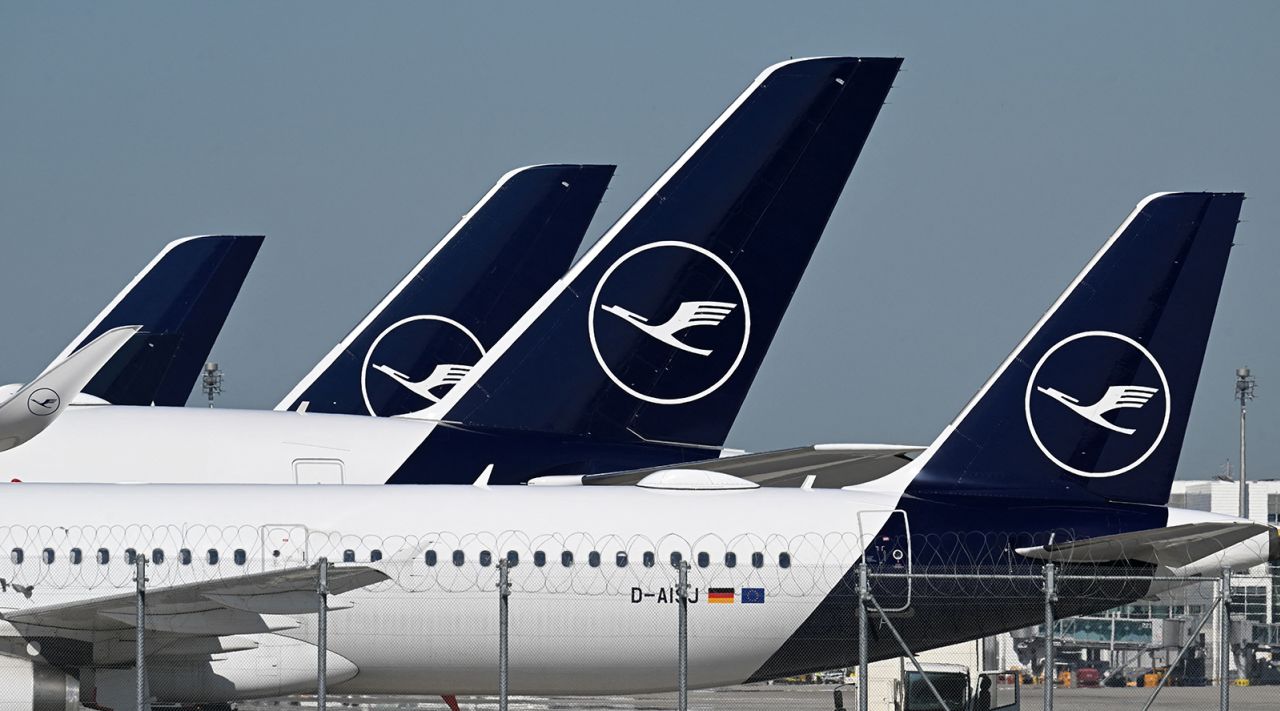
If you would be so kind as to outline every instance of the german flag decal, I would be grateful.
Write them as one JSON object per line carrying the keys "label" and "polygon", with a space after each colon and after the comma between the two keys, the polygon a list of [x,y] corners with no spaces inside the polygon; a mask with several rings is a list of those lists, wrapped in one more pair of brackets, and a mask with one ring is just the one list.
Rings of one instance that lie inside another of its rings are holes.
{"label": "german flag decal", "polygon": [[709,588],[707,594],[707,603],[713,603],[732,604],[735,600],[735,592],[733,588]]}

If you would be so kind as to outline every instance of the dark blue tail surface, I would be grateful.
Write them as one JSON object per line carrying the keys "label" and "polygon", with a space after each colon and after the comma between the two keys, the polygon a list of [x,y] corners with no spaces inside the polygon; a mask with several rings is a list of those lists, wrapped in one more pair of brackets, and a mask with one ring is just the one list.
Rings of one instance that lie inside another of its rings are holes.
{"label": "dark blue tail surface", "polygon": [[[482,363],[483,372],[465,394],[455,393],[440,407],[444,418],[464,425],[508,431],[530,431],[616,443],[668,442],[704,447],[722,446],[898,71],[900,59],[824,58],[787,62],[768,69],[575,266],[564,287],[525,316]],[[495,476],[523,481],[522,473],[496,465]],[[627,468],[628,462],[614,462],[612,468]]]}
{"label": "dark blue tail surface", "polygon": [[1100,497],[1115,501],[1164,505],[1168,500],[1243,198],[1235,193],[1174,193],[1151,196],[1142,203],[934,446],[909,491],[914,493],[975,491],[993,495],[1057,500]]}
{"label": "dark blue tail surface", "polygon": [[200,236],[171,242],[62,353],[65,357],[112,328],[133,325],[143,326],[141,330],[106,364],[82,391],[114,404],[184,406],[263,241],[262,236]]}
{"label": "dark blue tail surface", "polygon": [[312,412],[390,416],[421,410],[435,404],[569,267],[612,176],[614,165],[542,165],[519,169],[505,175],[441,242],[386,296],[381,303],[286,396],[276,409],[305,409]]}

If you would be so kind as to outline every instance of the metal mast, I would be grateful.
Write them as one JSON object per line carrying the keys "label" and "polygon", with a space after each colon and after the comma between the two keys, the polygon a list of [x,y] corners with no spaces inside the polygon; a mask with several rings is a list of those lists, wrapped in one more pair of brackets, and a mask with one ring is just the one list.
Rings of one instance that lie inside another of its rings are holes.
{"label": "metal mast", "polygon": [[1248,366],[1236,369],[1235,396],[1240,406],[1239,479],[1239,518],[1248,518],[1248,503],[1246,473],[1246,429],[1247,403],[1255,397],[1256,383]]}

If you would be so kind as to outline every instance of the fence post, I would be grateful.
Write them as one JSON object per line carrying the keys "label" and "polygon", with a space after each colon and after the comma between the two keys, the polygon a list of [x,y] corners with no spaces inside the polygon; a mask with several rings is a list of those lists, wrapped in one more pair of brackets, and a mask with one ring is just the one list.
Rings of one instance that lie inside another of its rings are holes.
{"label": "fence post", "polygon": [[682,559],[678,565],[677,599],[679,604],[678,611],[678,711],[687,711],[688,707],[688,622],[687,618],[688,606],[688,574],[689,566],[688,562]]}
{"label": "fence post", "polygon": [[868,573],[864,555],[863,561],[859,565],[858,609],[859,638],[858,643],[859,664],[858,681],[858,704],[857,711],[866,711],[869,707],[869,642],[868,615],[867,604],[869,593]]}
{"label": "fence post", "polygon": [[146,559],[144,553],[137,553],[135,559],[136,603],[136,636],[135,653],[136,679],[136,703],[138,711],[149,711],[149,704],[147,696],[147,678],[145,662],[145,617]]}
{"label": "fence post", "polygon": [[1044,711],[1052,711],[1054,690],[1054,620],[1053,603],[1056,599],[1055,584],[1055,564],[1050,560],[1044,567],[1045,580],[1044,585],[1045,596],[1044,601],[1045,655],[1043,681]]}
{"label": "fence post", "polygon": [[1230,603],[1231,599],[1231,570],[1229,566],[1222,569],[1221,590],[1222,597],[1219,636],[1219,676],[1220,694],[1219,705],[1220,711],[1229,711],[1229,692],[1231,681],[1230,677],[1231,633]]}
{"label": "fence post", "polygon": [[326,557],[320,557],[318,562],[317,596],[318,600],[317,641],[317,711],[325,711],[327,703],[327,598],[329,593],[327,585],[328,567],[328,561]]}
{"label": "fence post", "polygon": [[498,705],[499,711],[508,711],[508,693],[509,651],[508,644],[509,636],[508,607],[510,591],[509,576],[509,560],[505,555],[498,561],[499,581],[497,586],[499,593],[499,680]]}

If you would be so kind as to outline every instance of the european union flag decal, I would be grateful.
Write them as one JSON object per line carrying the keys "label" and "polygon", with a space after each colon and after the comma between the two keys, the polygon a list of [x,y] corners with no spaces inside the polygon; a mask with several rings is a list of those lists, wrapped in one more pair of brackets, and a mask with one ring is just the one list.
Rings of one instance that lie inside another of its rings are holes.
{"label": "european union flag decal", "polygon": [[765,588],[744,588],[741,589],[740,602],[743,604],[753,604],[751,603],[761,604],[765,602]]}

